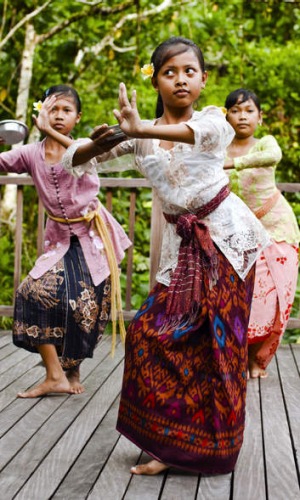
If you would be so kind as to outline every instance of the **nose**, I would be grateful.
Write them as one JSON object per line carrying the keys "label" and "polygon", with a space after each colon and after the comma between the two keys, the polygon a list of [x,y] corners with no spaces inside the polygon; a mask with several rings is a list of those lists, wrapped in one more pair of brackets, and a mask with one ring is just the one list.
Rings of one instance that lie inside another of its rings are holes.
{"label": "nose", "polygon": [[58,110],[57,109],[55,118],[61,120],[63,119],[63,114],[64,116],[63,110]]}
{"label": "nose", "polygon": [[246,112],[242,110],[240,113],[240,119],[245,119],[247,115],[246,116]]}
{"label": "nose", "polygon": [[186,85],[187,83],[186,84],[185,74],[183,73],[179,73],[177,78],[176,85],[176,86],[180,87]]}

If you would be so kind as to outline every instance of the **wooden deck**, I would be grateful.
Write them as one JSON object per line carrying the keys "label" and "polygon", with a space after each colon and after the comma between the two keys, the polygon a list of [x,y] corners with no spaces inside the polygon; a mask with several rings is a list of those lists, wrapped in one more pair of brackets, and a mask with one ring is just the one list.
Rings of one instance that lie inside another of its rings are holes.
{"label": "wooden deck", "polygon": [[248,381],[246,430],[244,444],[234,473],[222,476],[204,477],[173,470],[155,477],[131,476],[129,470],[131,465],[148,459],[137,447],[118,434],[115,428],[122,374],[124,349],[119,343],[114,358],[110,357],[110,338],[106,336],[97,349],[94,358],[83,363],[81,375],[87,392],[77,396],[55,395],[38,399],[18,399],[15,394],[35,384],[45,375],[39,356],[14,347],[11,341],[11,332],[0,332],[0,433],[0,500],[22,499],[29,500],[61,499],[66,500],[160,500],[295,500],[300,498],[299,484],[300,416],[300,345],[281,346],[269,369],[269,378]]}

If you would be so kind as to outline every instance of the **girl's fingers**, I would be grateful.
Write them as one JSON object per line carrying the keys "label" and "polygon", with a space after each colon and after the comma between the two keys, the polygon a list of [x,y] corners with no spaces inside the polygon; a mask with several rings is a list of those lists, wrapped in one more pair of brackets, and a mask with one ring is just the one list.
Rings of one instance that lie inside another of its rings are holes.
{"label": "girl's fingers", "polygon": [[107,132],[108,126],[107,124],[101,124],[103,125],[96,126],[90,136],[91,139],[94,140],[100,139],[102,135],[106,132]]}
{"label": "girl's fingers", "polygon": [[57,98],[54,94],[46,98],[43,102],[43,107],[49,110],[53,105],[55,102]]}
{"label": "girl's fingers", "polygon": [[124,107],[128,107],[134,109],[136,109],[136,90],[133,90],[131,100],[129,101],[126,87],[124,83],[120,83],[119,90],[119,106],[121,110]]}
{"label": "girl's fingers", "polygon": [[118,99],[119,103],[119,107],[122,108],[124,104],[123,103],[123,95],[124,91],[123,86],[125,84],[120,83],[119,86],[119,97]]}
{"label": "girl's fingers", "polygon": [[129,100],[128,100],[126,87],[124,83],[120,83],[119,90],[119,104],[121,108],[124,107],[130,106]]}
{"label": "girl's fingers", "polygon": [[117,120],[118,120],[119,124],[121,123],[121,117],[122,119],[121,114],[117,109],[114,109],[113,112],[114,115]]}
{"label": "girl's fingers", "polygon": [[132,95],[131,101],[131,105],[133,109],[136,109],[136,90],[133,90]]}

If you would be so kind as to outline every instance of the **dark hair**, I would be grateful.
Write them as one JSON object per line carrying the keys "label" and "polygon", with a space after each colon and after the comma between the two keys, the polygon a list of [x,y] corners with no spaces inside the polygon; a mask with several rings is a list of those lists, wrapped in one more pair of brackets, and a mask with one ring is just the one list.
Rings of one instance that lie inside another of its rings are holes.
{"label": "dark hair", "polygon": [[235,105],[243,103],[251,99],[260,113],[261,109],[260,101],[257,95],[253,92],[249,90],[242,88],[240,88],[233,91],[227,96],[225,103],[225,108],[228,110]]}
{"label": "dark hair", "polygon": [[42,97],[42,101],[43,101],[48,97],[53,94],[60,95],[68,96],[72,97],[76,106],[77,112],[80,113],[81,111],[81,102],[78,94],[76,90],[70,86],[64,85],[60,84],[62,85],[57,85],[49,87],[44,93]]}
{"label": "dark hair", "polygon": [[[198,59],[201,70],[205,73],[205,67],[204,58],[201,49],[192,40],[182,37],[171,37],[157,46],[152,55],[151,60],[153,64],[154,68],[154,72],[153,77],[156,77],[161,67],[171,58],[175,56],[183,53],[191,49],[195,54]],[[158,95],[156,110],[156,117],[162,116],[163,112],[163,103],[160,95]]]}
{"label": "dark hair", "polygon": [[204,72],[205,70],[204,58],[202,52],[198,46],[192,40],[182,37],[171,37],[157,46],[152,55],[151,60],[154,66],[154,72],[153,76],[155,77],[160,69],[167,60],[177,55],[185,52],[190,49],[192,49],[197,57],[202,71]]}

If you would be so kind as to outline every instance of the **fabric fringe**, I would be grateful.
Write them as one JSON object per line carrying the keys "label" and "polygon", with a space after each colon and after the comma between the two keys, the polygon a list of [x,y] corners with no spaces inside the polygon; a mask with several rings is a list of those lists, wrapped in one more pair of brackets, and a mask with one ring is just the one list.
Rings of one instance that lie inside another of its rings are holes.
{"label": "fabric fringe", "polygon": [[164,317],[164,321],[162,325],[158,331],[158,335],[164,335],[167,331],[171,330],[173,331],[181,329],[185,329],[189,327],[189,325],[194,325],[198,318],[200,313],[201,307],[200,303],[193,303],[191,307],[190,313],[168,314]]}

